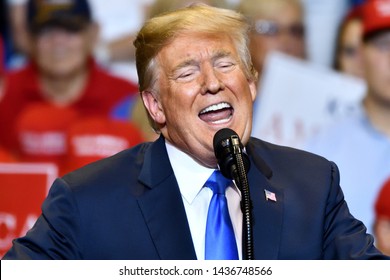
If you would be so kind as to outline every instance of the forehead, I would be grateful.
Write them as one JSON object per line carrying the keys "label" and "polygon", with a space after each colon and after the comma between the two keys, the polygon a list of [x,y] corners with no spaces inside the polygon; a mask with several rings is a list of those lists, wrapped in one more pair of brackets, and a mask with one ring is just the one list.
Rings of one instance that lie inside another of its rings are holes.
{"label": "forehead", "polygon": [[217,53],[223,52],[228,53],[233,56],[237,54],[237,52],[233,41],[231,37],[226,34],[185,33],[186,34],[181,34],[176,37],[167,45],[161,49],[158,55],[159,58],[166,61],[176,61],[190,59],[197,59],[206,58],[211,56]]}

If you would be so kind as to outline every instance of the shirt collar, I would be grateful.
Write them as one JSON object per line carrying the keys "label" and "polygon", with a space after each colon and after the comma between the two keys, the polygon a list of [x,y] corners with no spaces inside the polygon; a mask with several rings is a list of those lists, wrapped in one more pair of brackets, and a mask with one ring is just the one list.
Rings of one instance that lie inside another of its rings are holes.
{"label": "shirt collar", "polygon": [[[169,159],[174,173],[179,186],[180,191],[184,199],[185,199],[190,205],[203,187],[205,183],[214,171],[216,169],[207,168],[201,165],[197,162],[191,157],[171,144],[166,140],[165,143]],[[232,186],[235,191],[241,194],[237,187],[233,184]]]}
{"label": "shirt collar", "polygon": [[177,181],[179,186],[180,191],[185,200],[190,204],[201,190],[204,184],[210,176],[214,170],[203,166],[198,163],[191,157],[171,144],[167,141],[165,141],[167,151],[168,155],[170,161]]}

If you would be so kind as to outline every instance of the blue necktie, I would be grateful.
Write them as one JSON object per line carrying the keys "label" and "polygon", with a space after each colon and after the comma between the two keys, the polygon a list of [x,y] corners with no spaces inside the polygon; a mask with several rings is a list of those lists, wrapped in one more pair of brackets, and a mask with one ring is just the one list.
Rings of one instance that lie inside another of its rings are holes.
{"label": "blue necktie", "polygon": [[205,185],[214,191],[209,207],[207,219],[206,229],[205,252],[205,259],[212,260],[210,259],[219,260],[238,260],[238,252],[234,233],[228,210],[227,200],[225,194],[226,188],[233,182],[223,176],[217,169],[208,179]]}

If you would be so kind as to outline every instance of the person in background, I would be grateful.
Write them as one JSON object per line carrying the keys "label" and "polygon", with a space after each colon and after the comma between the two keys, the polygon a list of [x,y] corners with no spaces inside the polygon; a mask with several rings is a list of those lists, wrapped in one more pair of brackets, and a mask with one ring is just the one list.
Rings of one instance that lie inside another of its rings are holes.
{"label": "person in background", "polygon": [[377,248],[383,253],[390,256],[390,179],[388,179],[383,185],[378,194],[375,204],[375,212],[374,233]]}
{"label": "person in background", "polygon": [[261,75],[266,57],[271,51],[277,51],[302,59],[306,59],[305,31],[304,20],[304,11],[300,0],[241,0],[238,6],[237,10],[247,16],[252,23],[252,27],[250,35],[250,43],[249,47],[254,65],[260,76]]}
{"label": "person in background", "polygon": [[[135,1],[121,0],[106,1],[96,0],[89,0],[94,20],[99,24],[99,36],[95,45],[94,52],[94,57],[99,64],[110,72],[133,82],[137,82],[137,79],[134,65],[135,51],[132,43],[135,38],[136,31],[142,23],[149,17],[161,12],[169,11],[186,5],[193,2],[206,2],[211,5],[224,6],[228,5],[225,0],[214,0],[196,1],[188,0],[184,1],[178,0],[139,0]],[[14,44],[15,54],[13,66],[18,67],[24,63],[24,56],[28,55],[30,51],[31,45],[26,22],[26,6],[27,0],[5,0],[7,3],[7,10],[9,15],[12,37]]]}
{"label": "person in background", "polygon": [[68,107],[76,111],[81,117],[98,115],[109,118],[116,105],[123,100],[137,93],[137,86],[130,82],[112,75],[98,66],[93,59],[93,52],[97,36],[98,29],[91,16],[90,6],[86,0],[71,1],[67,0],[61,2],[30,0],[27,4],[27,19],[29,35],[31,39],[31,55],[26,66],[7,75],[3,98],[0,102],[0,144],[11,151],[17,153],[17,144],[19,140],[16,134],[15,123],[21,113],[31,104],[45,102],[59,106]]}
{"label": "person in background", "polygon": [[336,43],[334,59],[333,66],[334,69],[342,73],[356,77],[364,80],[364,70],[362,58],[362,40],[363,26],[361,16],[361,6],[354,6],[345,17],[342,22],[338,30],[338,34],[336,38]]}
{"label": "person in background", "polygon": [[[134,80],[135,72],[134,68],[131,63],[134,59],[134,52],[131,43],[134,38],[134,32],[144,20],[144,12],[152,0],[139,0],[135,1],[119,0],[108,1],[94,0],[89,0],[94,20],[99,26],[99,35],[96,41],[94,52],[94,56],[98,63],[110,72],[120,76],[132,82],[137,82]],[[27,4],[28,0],[3,0],[8,3],[4,8],[7,12],[9,20],[12,49],[10,64],[11,68],[19,68],[25,64],[31,50],[31,42],[26,22]]]}
{"label": "person in background", "polygon": [[375,199],[384,180],[390,176],[390,85],[389,81],[390,71],[390,13],[385,12],[390,10],[390,0],[371,0],[362,6],[363,38],[362,55],[367,90],[360,111],[325,129],[308,141],[305,146],[306,150],[322,155],[328,159],[337,163],[342,173],[341,185],[352,214],[366,224],[371,232],[374,221],[373,207]]}
{"label": "person in background", "polygon": [[[3,95],[4,78],[5,72],[5,64],[4,60],[5,58],[4,47],[2,37],[0,37],[0,103]],[[5,148],[0,145],[0,162],[12,162],[16,161],[12,154],[8,152]]]}
{"label": "person in background", "polygon": [[[314,65],[310,65],[306,59],[306,36],[305,11],[301,0],[242,0],[236,9],[245,15],[251,23],[250,42],[249,48],[255,68],[259,74],[259,81],[257,86],[259,95],[254,104],[254,124],[253,135],[266,141],[293,147],[298,147],[309,132],[306,128],[310,126],[308,119],[312,116],[303,117],[297,120],[295,116],[287,117],[289,121],[284,121],[282,112],[289,111],[293,112],[297,110],[286,110],[283,106],[268,106],[263,104],[269,101],[279,104],[278,98],[290,99],[294,94],[296,88],[305,88],[309,83],[302,82],[298,79],[292,78],[282,83],[274,82],[275,78],[279,80],[281,75],[290,75],[294,78],[297,72],[287,65],[304,66],[309,71],[314,70]],[[260,127],[265,118],[270,120]],[[295,101],[299,100],[294,96]],[[279,87],[284,84],[284,88]]]}
{"label": "person in background", "polygon": [[[249,26],[242,15],[234,11],[198,4],[155,17],[146,22],[139,32],[135,41],[139,88],[153,128],[161,134],[155,142],[147,142],[72,172],[55,181],[42,207],[42,214],[35,225],[24,237],[14,240],[12,248],[5,254],[4,259],[172,259],[248,259],[248,251],[245,247],[244,224],[240,203],[243,188],[236,181],[229,180],[229,171],[219,169],[220,157],[215,154],[213,142],[217,133],[229,132],[216,142],[223,145],[234,139],[238,146],[240,138],[250,166],[247,177],[252,199],[252,233],[251,259],[388,259],[374,247],[372,235],[367,235],[363,224],[350,215],[339,185],[339,173],[336,165],[318,156],[302,151],[274,145],[251,137],[253,103],[256,97],[256,73],[247,47]],[[224,211],[218,214],[216,200],[221,200]],[[220,214],[224,215],[221,224],[214,221]]]}

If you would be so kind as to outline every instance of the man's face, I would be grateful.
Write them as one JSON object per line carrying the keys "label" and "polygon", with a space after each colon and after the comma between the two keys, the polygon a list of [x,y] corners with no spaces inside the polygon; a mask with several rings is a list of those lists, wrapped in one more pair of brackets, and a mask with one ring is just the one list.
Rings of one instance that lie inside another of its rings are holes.
{"label": "man's face", "polygon": [[339,64],[339,70],[344,73],[357,77],[362,78],[364,77],[364,67],[362,61],[362,52],[361,47],[362,43],[362,32],[363,28],[361,20],[357,19],[352,19],[346,23],[341,35],[340,39],[340,43],[338,56]]}
{"label": "man's face", "polygon": [[242,69],[239,57],[231,39],[226,35],[208,35],[193,33],[181,35],[161,50],[157,57],[159,65],[157,87],[158,93],[147,93],[143,95],[144,100],[149,111],[156,122],[162,125],[161,132],[167,140],[183,151],[191,155],[200,163],[209,167],[217,167],[213,148],[213,137],[218,130],[228,127],[238,134],[245,146],[250,136],[252,124],[252,107],[256,94],[255,82],[247,79]]}
{"label": "man's face", "polygon": [[256,69],[259,73],[261,73],[265,58],[272,51],[278,51],[301,59],[305,58],[305,41],[303,21],[303,16],[300,9],[294,5],[287,3],[279,6],[276,10],[272,9],[273,13],[267,16],[254,18],[255,24],[254,22],[253,32],[251,32],[250,43],[250,49],[253,62]]}
{"label": "man's face", "polygon": [[363,55],[365,71],[365,76],[368,86],[368,98],[372,101],[378,104],[390,106],[390,31],[376,35],[363,45]]}
{"label": "man's face", "polygon": [[88,27],[79,31],[67,31],[65,28],[49,27],[43,30],[35,37],[34,52],[34,57],[36,62],[42,73],[47,76],[52,77],[65,77],[69,75],[73,75],[84,68],[93,49],[94,39],[94,31],[92,27]]}

